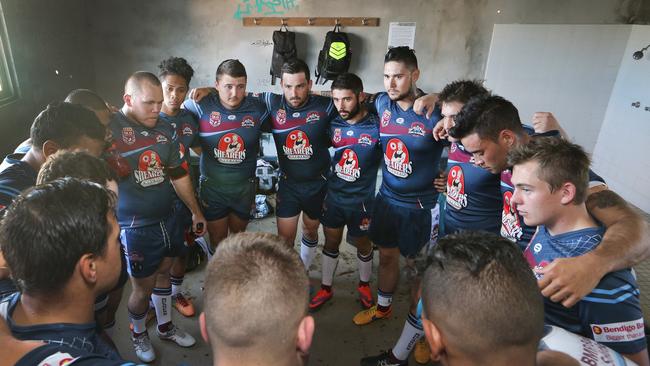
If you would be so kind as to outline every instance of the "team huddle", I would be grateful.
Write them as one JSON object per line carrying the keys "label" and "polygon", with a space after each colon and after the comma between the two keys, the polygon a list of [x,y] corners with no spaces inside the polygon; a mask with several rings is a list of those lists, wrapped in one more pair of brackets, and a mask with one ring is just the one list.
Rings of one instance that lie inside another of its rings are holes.
{"label": "team huddle", "polygon": [[[516,106],[472,80],[453,81],[436,94],[424,94],[416,85],[420,72],[414,51],[406,47],[390,48],[384,59],[384,92],[366,93],[361,78],[348,72],[333,80],[330,93],[312,94],[309,66],[297,58],[282,65],[281,93],[246,93],[247,72],[239,60],[227,59],[217,67],[215,87],[189,90],[194,71],[184,58],[172,57],[161,62],[158,75],[140,70],[126,80],[122,108],[114,111],[92,90],[74,90],[64,102],[51,104],[34,119],[29,136],[0,166],[0,338],[6,346],[0,357],[16,364],[126,365],[111,338],[126,336],[113,331],[124,285],[130,281],[127,307],[132,341],[137,359],[148,364],[157,358],[147,328],[148,314],[155,315],[157,337],[190,348],[197,340],[172,321],[172,307],[184,316],[195,316],[193,301],[182,293],[189,247],[199,245],[209,254],[199,329],[212,348],[214,365],[305,365],[316,325],[309,312],[319,310],[334,297],[333,282],[344,232],[357,251],[358,277],[357,294],[362,310],[349,316],[358,327],[392,318],[392,301],[400,276],[400,256],[410,262],[424,251],[430,263],[423,276],[412,281],[421,294],[413,298],[401,335],[389,351],[361,359],[361,366],[406,365],[412,351],[418,363],[550,365],[650,364],[636,278],[630,267],[648,257],[649,246],[645,222],[590,169],[590,158],[580,146],[571,143],[551,113],[536,113],[531,126],[522,124]],[[255,171],[263,131],[273,134],[280,170],[276,204],[277,234],[246,233],[257,190]],[[317,253],[320,225],[323,231],[321,287],[310,291],[307,273]],[[373,244],[378,248],[376,297],[371,287]],[[192,152],[200,157],[200,177],[192,179],[189,158]],[[293,249],[301,222],[300,253]]]}

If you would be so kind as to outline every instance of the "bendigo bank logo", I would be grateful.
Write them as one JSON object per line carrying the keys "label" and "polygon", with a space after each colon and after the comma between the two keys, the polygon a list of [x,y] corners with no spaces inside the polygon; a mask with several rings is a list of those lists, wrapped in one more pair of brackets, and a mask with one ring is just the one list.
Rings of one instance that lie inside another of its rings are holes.
{"label": "bendigo bank logo", "polygon": [[304,132],[300,130],[294,130],[288,134],[284,145],[283,150],[285,154],[289,160],[308,160],[313,154],[313,149],[310,144],[309,140]]}
{"label": "bendigo bank logo", "polygon": [[512,192],[508,191],[503,194],[503,204],[502,219],[501,236],[511,240],[512,241],[516,241],[520,239],[522,235],[523,231],[520,224],[515,205],[512,201]]}
{"label": "bendigo bank logo", "polygon": [[335,167],[335,172],[338,177],[344,180],[349,182],[353,182],[357,180],[360,176],[360,170],[358,158],[357,154],[353,150],[349,149],[345,149],[342,155],[340,160]]}
{"label": "bendigo bank logo", "polygon": [[453,166],[450,170],[448,174],[447,185],[447,203],[455,209],[459,210],[467,206],[467,195],[464,191],[464,174],[462,168],[459,166]]}
{"label": "bendigo bank logo", "polygon": [[238,135],[234,133],[228,133],[221,137],[217,147],[214,150],[215,157],[221,164],[240,164],[246,159],[246,152],[243,139]]}
{"label": "bendigo bank logo", "polygon": [[138,168],[134,172],[134,176],[136,183],[144,187],[156,185],[162,183],[165,179],[162,163],[158,154],[158,153],[152,150],[147,150],[140,155],[138,163]]}
{"label": "bendigo bank logo", "polygon": [[389,172],[397,177],[404,178],[408,177],[412,172],[412,163],[410,160],[409,153],[407,148],[402,141],[396,138],[393,138],[388,141],[384,158],[385,164]]}

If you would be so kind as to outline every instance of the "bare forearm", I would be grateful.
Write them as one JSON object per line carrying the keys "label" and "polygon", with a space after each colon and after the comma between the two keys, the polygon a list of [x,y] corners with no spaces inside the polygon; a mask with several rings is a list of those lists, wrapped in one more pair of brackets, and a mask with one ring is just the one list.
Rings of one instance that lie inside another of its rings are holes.
{"label": "bare forearm", "polygon": [[185,204],[190,210],[194,214],[201,212],[194,194],[194,190],[189,174],[182,177],[172,180],[172,183],[176,192],[179,197]]}
{"label": "bare forearm", "polygon": [[650,257],[650,241],[648,224],[627,202],[614,192],[609,190],[604,190],[589,195],[586,203],[590,214],[606,226],[606,231],[599,246],[591,253],[609,272],[631,267]]}

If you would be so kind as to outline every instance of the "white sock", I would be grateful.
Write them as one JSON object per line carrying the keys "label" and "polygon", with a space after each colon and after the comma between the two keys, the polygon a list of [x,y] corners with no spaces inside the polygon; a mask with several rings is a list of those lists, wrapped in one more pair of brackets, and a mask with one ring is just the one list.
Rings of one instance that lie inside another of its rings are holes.
{"label": "white sock", "polygon": [[330,252],[324,249],[323,248],[322,255],[322,284],[326,286],[331,286],[333,281],[333,277],[338,263],[339,251],[334,252]]}
{"label": "white sock", "polygon": [[308,270],[316,254],[318,241],[317,239],[313,241],[306,238],[303,234],[301,244],[300,256],[304,265],[306,270]]}
{"label": "white sock", "polygon": [[361,282],[369,282],[372,272],[372,266],[373,252],[371,251],[369,255],[365,257],[358,252],[357,253],[358,264],[359,274],[359,278]]}
{"label": "white sock", "polygon": [[129,310],[128,309],[129,316],[131,323],[133,326],[133,331],[134,333],[139,334],[143,333],[147,331],[146,324],[146,315],[148,311],[147,309],[143,314],[135,314]]}
{"label": "white sock", "polygon": [[403,330],[397,342],[392,350],[393,355],[399,360],[407,360],[416,343],[424,334],[420,320],[409,312],[407,320],[405,323]]}
{"label": "white sock", "polygon": [[157,318],[157,324],[162,325],[171,322],[171,288],[154,288],[151,297],[155,310]]}
{"label": "white sock", "polygon": [[390,305],[391,307],[393,294],[391,293],[385,293],[378,289],[378,299],[377,304],[380,306],[389,307]]}
{"label": "white sock", "polygon": [[174,297],[179,293],[181,292],[181,290],[182,284],[184,280],[184,276],[178,277],[170,275],[171,289],[171,296]]}

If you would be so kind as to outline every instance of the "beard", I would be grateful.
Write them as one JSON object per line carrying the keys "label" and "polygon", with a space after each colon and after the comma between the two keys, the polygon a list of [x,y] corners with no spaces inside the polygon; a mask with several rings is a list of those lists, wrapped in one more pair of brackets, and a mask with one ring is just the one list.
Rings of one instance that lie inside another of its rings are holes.
{"label": "beard", "polygon": [[348,113],[347,117],[341,117],[345,120],[349,120],[354,118],[360,111],[360,105],[357,103],[354,108],[350,111]]}

